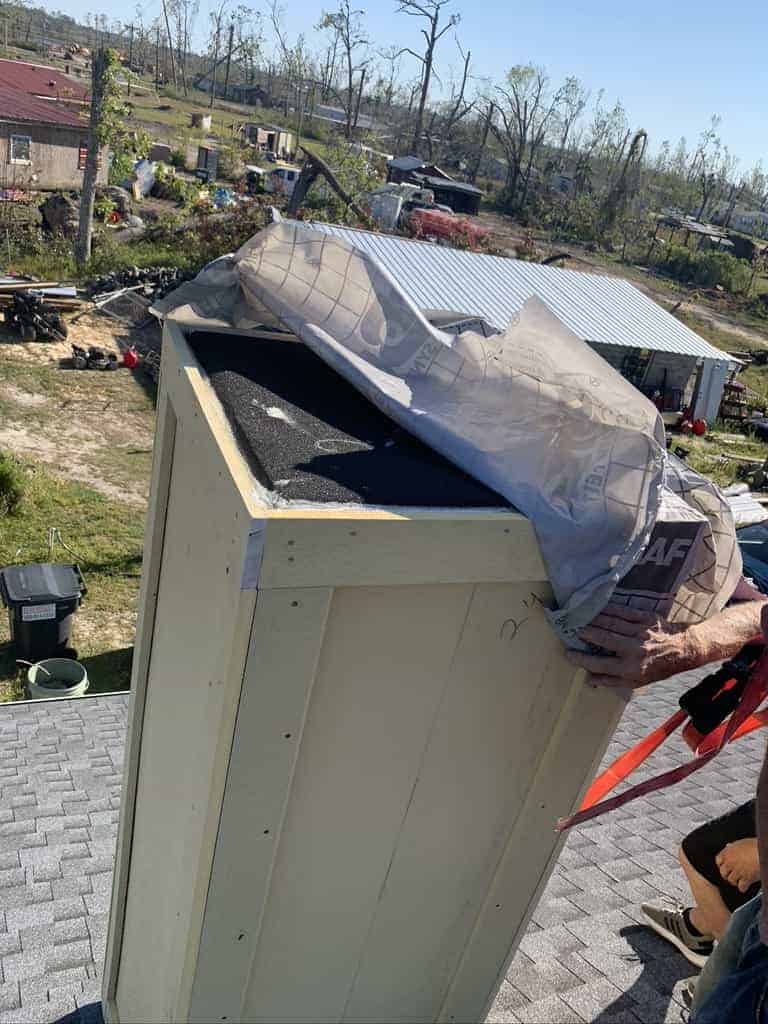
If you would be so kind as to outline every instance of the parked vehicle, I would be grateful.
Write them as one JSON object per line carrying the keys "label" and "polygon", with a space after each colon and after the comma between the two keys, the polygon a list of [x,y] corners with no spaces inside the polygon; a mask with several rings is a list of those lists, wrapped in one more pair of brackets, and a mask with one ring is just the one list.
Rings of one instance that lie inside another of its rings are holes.
{"label": "parked vehicle", "polygon": [[288,197],[292,195],[300,174],[301,169],[297,166],[285,164],[280,164],[266,174],[264,182],[264,191],[272,194],[281,195]]}

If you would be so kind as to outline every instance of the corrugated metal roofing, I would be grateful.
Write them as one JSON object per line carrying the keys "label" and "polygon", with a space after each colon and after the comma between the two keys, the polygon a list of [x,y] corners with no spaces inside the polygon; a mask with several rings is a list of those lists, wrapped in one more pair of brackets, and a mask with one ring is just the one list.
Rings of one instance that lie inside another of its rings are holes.
{"label": "corrugated metal roofing", "polygon": [[87,130],[88,122],[79,114],[56,102],[38,98],[0,82],[0,121],[36,123]]}
{"label": "corrugated metal roofing", "polygon": [[312,227],[339,238],[378,258],[414,303],[421,309],[445,310],[467,315],[479,315],[503,331],[528,298],[536,294],[583,341],[668,352],[721,361],[728,356],[708,343],[631,284],[619,278],[567,270],[386,235],[315,222]]}
{"label": "corrugated metal roofing", "polygon": [[56,100],[66,100],[79,103],[88,102],[90,90],[82,84],[66,76],[55,68],[14,60],[0,59],[0,83],[33,96]]}

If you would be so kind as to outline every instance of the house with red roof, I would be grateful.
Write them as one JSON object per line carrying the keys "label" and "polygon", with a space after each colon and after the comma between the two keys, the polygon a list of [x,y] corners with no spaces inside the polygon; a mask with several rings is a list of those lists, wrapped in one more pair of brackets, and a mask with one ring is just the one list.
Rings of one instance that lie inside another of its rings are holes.
{"label": "house with red roof", "polygon": [[[81,188],[87,145],[88,109],[88,94],[82,85],[59,74],[55,69],[14,61],[0,60],[0,189],[70,190]],[[103,152],[98,177],[99,183],[106,183],[109,164]]]}
{"label": "house with red roof", "polygon": [[52,67],[15,60],[0,59],[0,85],[6,85],[35,97],[66,105],[75,109],[81,109],[89,104],[90,97],[89,88],[84,84]]}

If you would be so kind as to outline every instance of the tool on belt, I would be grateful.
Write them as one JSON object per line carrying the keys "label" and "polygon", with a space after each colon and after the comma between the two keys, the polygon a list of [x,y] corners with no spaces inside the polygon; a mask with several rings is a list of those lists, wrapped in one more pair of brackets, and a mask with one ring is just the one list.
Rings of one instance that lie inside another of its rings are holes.
{"label": "tool on belt", "polygon": [[[622,754],[597,776],[590,786],[578,811],[573,815],[558,821],[555,831],[562,831],[622,806],[636,798],[667,787],[687,777],[707,764],[729,743],[744,736],[768,723],[768,709],[757,711],[768,694],[768,649],[761,644],[749,643],[741,652],[680,697],[680,709],[633,747]],[[617,785],[627,779],[679,726],[684,726],[682,736],[695,756],[691,761],[642,782],[609,799],[604,799]]]}

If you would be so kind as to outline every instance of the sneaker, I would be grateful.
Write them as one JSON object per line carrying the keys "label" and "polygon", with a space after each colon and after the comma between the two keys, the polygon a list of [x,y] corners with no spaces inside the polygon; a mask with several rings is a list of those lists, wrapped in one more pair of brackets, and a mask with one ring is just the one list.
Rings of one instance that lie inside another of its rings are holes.
{"label": "sneaker", "polygon": [[695,978],[690,978],[686,983],[683,988],[681,993],[683,1002],[686,1008],[690,1010],[692,1006],[695,994],[696,983],[697,979]]}
{"label": "sneaker", "polygon": [[714,938],[709,935],[695,935],[686,924],[683,908],[671,909],[642,904],[640,908],[647,918],[651,928],[677,948],[690,963],[699,968],[703,967],[714,946]]}

